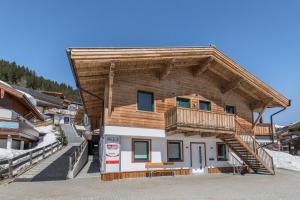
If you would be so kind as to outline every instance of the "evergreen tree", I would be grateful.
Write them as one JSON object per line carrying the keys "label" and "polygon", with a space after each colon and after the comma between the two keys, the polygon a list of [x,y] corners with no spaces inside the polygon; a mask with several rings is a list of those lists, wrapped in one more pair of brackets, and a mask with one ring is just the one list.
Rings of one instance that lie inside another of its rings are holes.
{"label": "evergreen tree", "polygon": [[44,91],[48,91],[61,92],[66,96],[72,100],[75,101],[80,102],[80,100],[79,93],[77,89],[74,89],[70,86],[64,83],[59,83],[56,81],[48,80],[41,76],[37,76],[34,70],[30,70],[28,67],[22,66],[17,65],[15,62],[10,62],[3,60],[0,59],[0,80],[2,80],[10,84],[14,85],[18,85],[36,90]]}

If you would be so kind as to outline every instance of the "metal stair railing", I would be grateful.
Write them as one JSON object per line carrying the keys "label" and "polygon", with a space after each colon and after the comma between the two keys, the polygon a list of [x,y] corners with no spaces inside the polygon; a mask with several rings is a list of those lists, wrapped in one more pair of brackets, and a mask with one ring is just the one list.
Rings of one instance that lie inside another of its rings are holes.
{"label": "metal stair railing", "polygon": [[272,156],[268,154],[266,150],[260,146],[260,145],[252,135],[249,135],[247,130],[241,126],[241,125],[236,119],[236,126],[237,124],[236,132],[236,136],[246,144],[258,158],[260,158],[261,161],[260,161],[269,171],[272,170],[271,174],[272,173],[275,174],[274,165]]}

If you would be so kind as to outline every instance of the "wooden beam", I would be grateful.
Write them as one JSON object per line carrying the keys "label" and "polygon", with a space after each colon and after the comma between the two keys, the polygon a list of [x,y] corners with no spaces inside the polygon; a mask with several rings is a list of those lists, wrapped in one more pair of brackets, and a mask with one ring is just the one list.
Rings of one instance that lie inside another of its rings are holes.
{"label": "wooden beam", "polygon": [[109,118],[111,116],[112,108],[112,92],[114,91],[112,91],[114,76],[115,64],[113,61],[110,66],[108,80],[108,114]]}
{"label": "wooden beam", "polygon": [[204,61],[203,60],[200,64],[200,66],[196,66],[192,68],[192,72],[194,77],[196,77],[208,70],[213,60],[213,58],[211,57],[206,58]]}
{"label": "wooden beam", "polygon": [[0,89],[0,98],[3,99],[5,95],[5,90],[1,88]]}
{"label": "wooden beam", "polygon": [[259,100],[250,104],[249,106],[251,109],[253,111],[257,109],[262,108],[266,106],[273,101],[273,98],[264,98],[266,99]]}
{"label": "wooden beam", "polygon": [[234,80],[233,80],[226,85],[224,86],[222,86],[221,91],[223,94],[224,94],[240,86],[242,81],[244,80],[242,79],[244,78],[240,77],[238,78]]}
{"label": "wooden beam", "polygon": [[173,60],[169,62],[162,67],[160,69],[158,75],[159,79],[162,80],[166,78],[174,67],[174,64],[175,60]]}
{"label": "wooden beam", "polygon": [[254,129],[262,117],[267,107],[267,105],[265,105],[259,113],[259,114],[254,123],[253,124],[252,129]]}

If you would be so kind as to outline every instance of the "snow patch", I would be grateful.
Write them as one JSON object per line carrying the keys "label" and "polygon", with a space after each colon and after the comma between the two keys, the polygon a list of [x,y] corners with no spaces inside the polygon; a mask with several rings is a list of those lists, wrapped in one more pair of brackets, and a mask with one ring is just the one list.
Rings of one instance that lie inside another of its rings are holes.
{"label": "snow patch", "polygon": [[273,158],[274,164],[276,167],[277,168],[287,169],[289,170],[300,171],[300,156],[294,156],[290,154],[284,152],[274,151],[266,149],[266,150]]}
{"label": "snow patch", "polygon": [[0,160],[5,159],[9,159],[25,153],[33,149],[39,148],[45,146],[46,146],[57,141],[56,136],[57,133],[58,135],[58,132],[53,130],[54,125],[50,125],[46,126],[43,126],[34,128],[36,129],[41,133],[46,134],[42,137],[41,137],[38,143],[34,148],[26,150],[22,150],[8,149],[0,148]]}

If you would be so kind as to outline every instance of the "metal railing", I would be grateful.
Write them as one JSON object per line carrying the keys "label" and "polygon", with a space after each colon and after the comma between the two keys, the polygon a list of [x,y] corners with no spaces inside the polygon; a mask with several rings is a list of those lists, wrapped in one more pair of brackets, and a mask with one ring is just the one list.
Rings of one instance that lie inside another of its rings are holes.
{"label": "metal railing", "polygon": [[233,174],[241,174],[241,172],[244,166],[244,162],[240,161],[234,154],[235,153],[231,152],[232,161],[230,162],[232,162],[233,170]]}
{"label": "metal railing", "polygon": [[86,144],[87,146],[87,141],[85,140],[77,147],[76,148],[73,153],[69,156],[69,171],[72,171],[76,162],[77,162],[80,157],[82,153],[85,148]]}
{"label": "metal railing", "polygon": [[0,178],[13,178],[13,176],[17,175],[23,170],[21,169],[25,170],[29,168],[39,161],[44,159],[55,152],[62,148],[62,144],[58,141],[53,143],[52,143],[43,147],[33,149],[27,152],[17,156],[10,159],[6,159],[0,160]]}
{"label": "metal railing", "polygon": [[249,135],[247,129],[244,129],[239,122],[236,122],[237,126],[238,126],[237,129],[236,136],[240,138],[244,143],[245,144],[253,151],[262,162],[262,164],[269,170],[273,170],[271,171],[275,174],[273,159],[271,155],[267,153],[267,151],[263,148],[260,145],[252,135]]}

